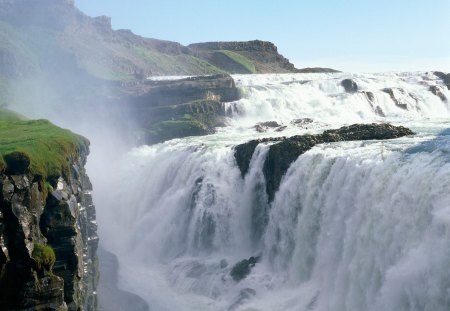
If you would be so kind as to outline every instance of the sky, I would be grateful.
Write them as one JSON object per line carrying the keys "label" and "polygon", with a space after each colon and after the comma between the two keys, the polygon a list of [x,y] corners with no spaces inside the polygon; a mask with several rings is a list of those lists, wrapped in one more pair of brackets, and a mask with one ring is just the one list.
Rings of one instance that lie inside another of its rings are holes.
{"label": "sky", "polygon": [[114,29],[129,29],[141,36],[180,42],[185,45],[198,42],[215,41],[244,41],[256,39],[270,41],[276,44],[280,52],[299,68],[316,66],[333,68],[344,71],[363,72],[431,70],[450,71],[450,0],[238,0],[75,0],[76,6],[87,15],[94,16],[104,15],[112,17],[112,25]]}

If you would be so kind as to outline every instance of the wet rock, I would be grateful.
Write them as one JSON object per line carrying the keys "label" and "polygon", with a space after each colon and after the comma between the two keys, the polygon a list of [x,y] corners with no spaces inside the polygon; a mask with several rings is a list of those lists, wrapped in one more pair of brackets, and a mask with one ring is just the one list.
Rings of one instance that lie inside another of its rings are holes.
{"label": "wet rock", "polygon": [[375,110],[374,110],[376,114],[382,117],[386,117],[385,113],[384,112],[380,106],[376,106]]}
{"label": "wet rock", "polygon": [[257,132],[265,132],[270,128],[276,128],[281,126],[280,124],[275,121],[267,121],[265,122],[261,122],[256,124],[254,127]]}
{"label": "wet rock", "polygon": [[269,202],[273,201],[275,194],[279,187],[282,178],[290,166],[299,156],[318,144],[332,142],[359,140],[372,140],[391,139],[414,134],[411,130],[405,127],[386,124],[374,124],[356,124],[333,130],[324,131],[323,134],[309,135],[300,135],[287,138],[283,137],[279,138],[268,138],[257,140],[253,140],[235,147],[235,158],[242,175],[244,177],[248,171],[249,164],[254,151],[259,143],[278,142],[270,146],[268,154],[263,166],[263,172],[266,182],[266,190]]}
{"label": "wet rock", "polygon": [[288,126],[281,126],[275,129],[276,132],[280,132],[284,131],[287,127]]}
{"label": "wet rock", "polygon": [[434,74],[434,75],[441,79],[443,79],[446,75],[444,72],[436,71],[432,73]]}
{"label": "wet rock", "polygon": [[373,103],[375,101],[375,97],[373,92],[367,91],[363,91],[362,93],[366,96],[369,102]]}
{"label": "wet rock", "polygon": [[407,104],[400,101],[396,96],[395,91],[397,91],[402,94],[404,94],[404,90],[403,89],[385,88],[381,90],[388,94],[397,107],[402,108],[400,109],[408,110],[408,106]]}
{"label": "wet rock", "polygon": [[248,259],[245,259],[235,264],[230,272],[230,274],[234,281],[238,282],[245,278],[250,274],[251,270],[259,260],[259,257],[253,257],[253,256]]}
{"label": "wet rock", "polygon": [[341,86],[343,86],[346,92],[349,93],[354,93],[358,91],[358,86],[356,82],[354,80],[350,79],[345,79],[341,81]]}
{"label": "wet rock", "polygon": [[262,126],[258,124],[254,126],[254,128],[257,132],[262,133],[266,132],[266,128],[265,128]]}
{"label": "wet rock", "polygon": [[265,122],[261,122],[256,125],[259,125],[264,127],[275,128],[281,126],[278,122],[274,121],[267,121]]}
{"label": "wet rock", "polygon": [[302,128],[314,122],[314,120],[310,118],[302,118],[300,119],[295,119],[290,122],[293,125],[295,125]]}
{"label": "wet rock", "polygon": [[432,85],[429,88],[430,92],[437,96],[442,100],[440,101],[447,101],[447,98],[443,92],[442,88],[440,86]]}

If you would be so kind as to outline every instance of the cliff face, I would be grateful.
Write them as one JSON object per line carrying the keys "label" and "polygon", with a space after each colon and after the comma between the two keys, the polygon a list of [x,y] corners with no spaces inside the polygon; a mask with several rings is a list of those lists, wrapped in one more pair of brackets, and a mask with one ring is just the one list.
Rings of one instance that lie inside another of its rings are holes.
{"label": "cliff face", "polygon": [[231,73],[285,73],[296,72],[297,69],[294,66],[287,58],[278,53],[277,47],[273,43],[265,41],[256,40],[245,42],[209,42],[192,44],[188,46],[193,52],[197,56],[206,60],[215,66]]}
{"label": "cliff face", "polygon": [[[84,169],[86,154],[71,161],[71,178],[60,177],[55,180],[54,191],[50,190],[47,197],[38,176],[27,174],[14,175],[0,173],[0,309],[5,310],[96,310],[97,299],[95,292],[97,281],[97,259],[96,252],[98,241],[96,230],[95,211],[91,196],[92,188]],[[54,250],[56,260],[52,268],[40,266],[33,253],[36,245],[47,244]]]}
{"label": "cliff face", "polygon": [[91,195],[92,187],[84,168],[88,151],[88,141],[82,137],[57,127],[45,120],[26,120],[12,112],[0,109],[0,310],[96,310],[97,306],[96,289],[98,276],[97,257],[96,253],[98,241],[94,207]]}
{"label": "cliff face", "polygon": [[240,95],[231,76],[225,74],[186,78],[182,79],[154,81],[150,80],[142,81],[127,88],[119,101],[125,102],[138,129],[138,137],[140,142],[149,144],[161,142],[168,139],[209,134],[215,132],[215,127],[224,125],[225,111],[223,103],[238,100]]}

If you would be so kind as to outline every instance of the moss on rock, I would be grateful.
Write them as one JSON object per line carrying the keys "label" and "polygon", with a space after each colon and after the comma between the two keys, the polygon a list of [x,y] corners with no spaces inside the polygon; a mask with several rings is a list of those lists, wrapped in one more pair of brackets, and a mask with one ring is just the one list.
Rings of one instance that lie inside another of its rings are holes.
{"label": "moss on rock", "polygon": [[36,263],[39,269],[44,269],[48,271],[52,271],[53,266],[56,260],[55,252],[51,246],[38,243],[35,243],[34,246],[33,253],[32,251],[32,256]]}

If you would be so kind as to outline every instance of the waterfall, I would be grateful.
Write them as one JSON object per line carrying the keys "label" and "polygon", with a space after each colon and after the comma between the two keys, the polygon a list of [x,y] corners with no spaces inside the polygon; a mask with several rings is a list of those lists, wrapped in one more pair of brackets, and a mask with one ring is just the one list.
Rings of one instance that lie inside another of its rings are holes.
{"label": "waterfall", "polygon": [[[303,310],[332,311],[391,310],[450,310],[450,135],[446,130],[450,124],[450,105],[428,90],[431,85],[441,86],[440,81],[430,73],[354,74],[330,74],[243,75],[234,77],[244,97],[241,101],[225,104],[229,115],[228,125],[212,135],[172,140],[161,144],[138,147],[116,162],[114,175],[105,186],[97,190],[98,220],[103,246],[117,255],[120,263],[119,286],[144,298],[153,310],[169,311],[218,310]],[[234,145],[256,138],[295,135],[318,132],[350,123],[367,123],[376,121],[407,125],[417,132],[415,136],[386,141],[346,142],[318,145],[301,156],[288,168],[272,203],[267,198],[263,168],[269,145],[260,143],[253,154],[247,174],[242,176],[234,158]],[[248,275],[239,282],[229,275],[236,263],[251,257],[258,259]],[[359,85],[359,92],[346,93],[339,82],[349,77]],[[281,126],[258,133],[252,126],[261,121],[275,121]],[[442,93],[450,99],[450,92],[442,86]],[[310,118],[311,122],[299,123],[294,120]]]}

